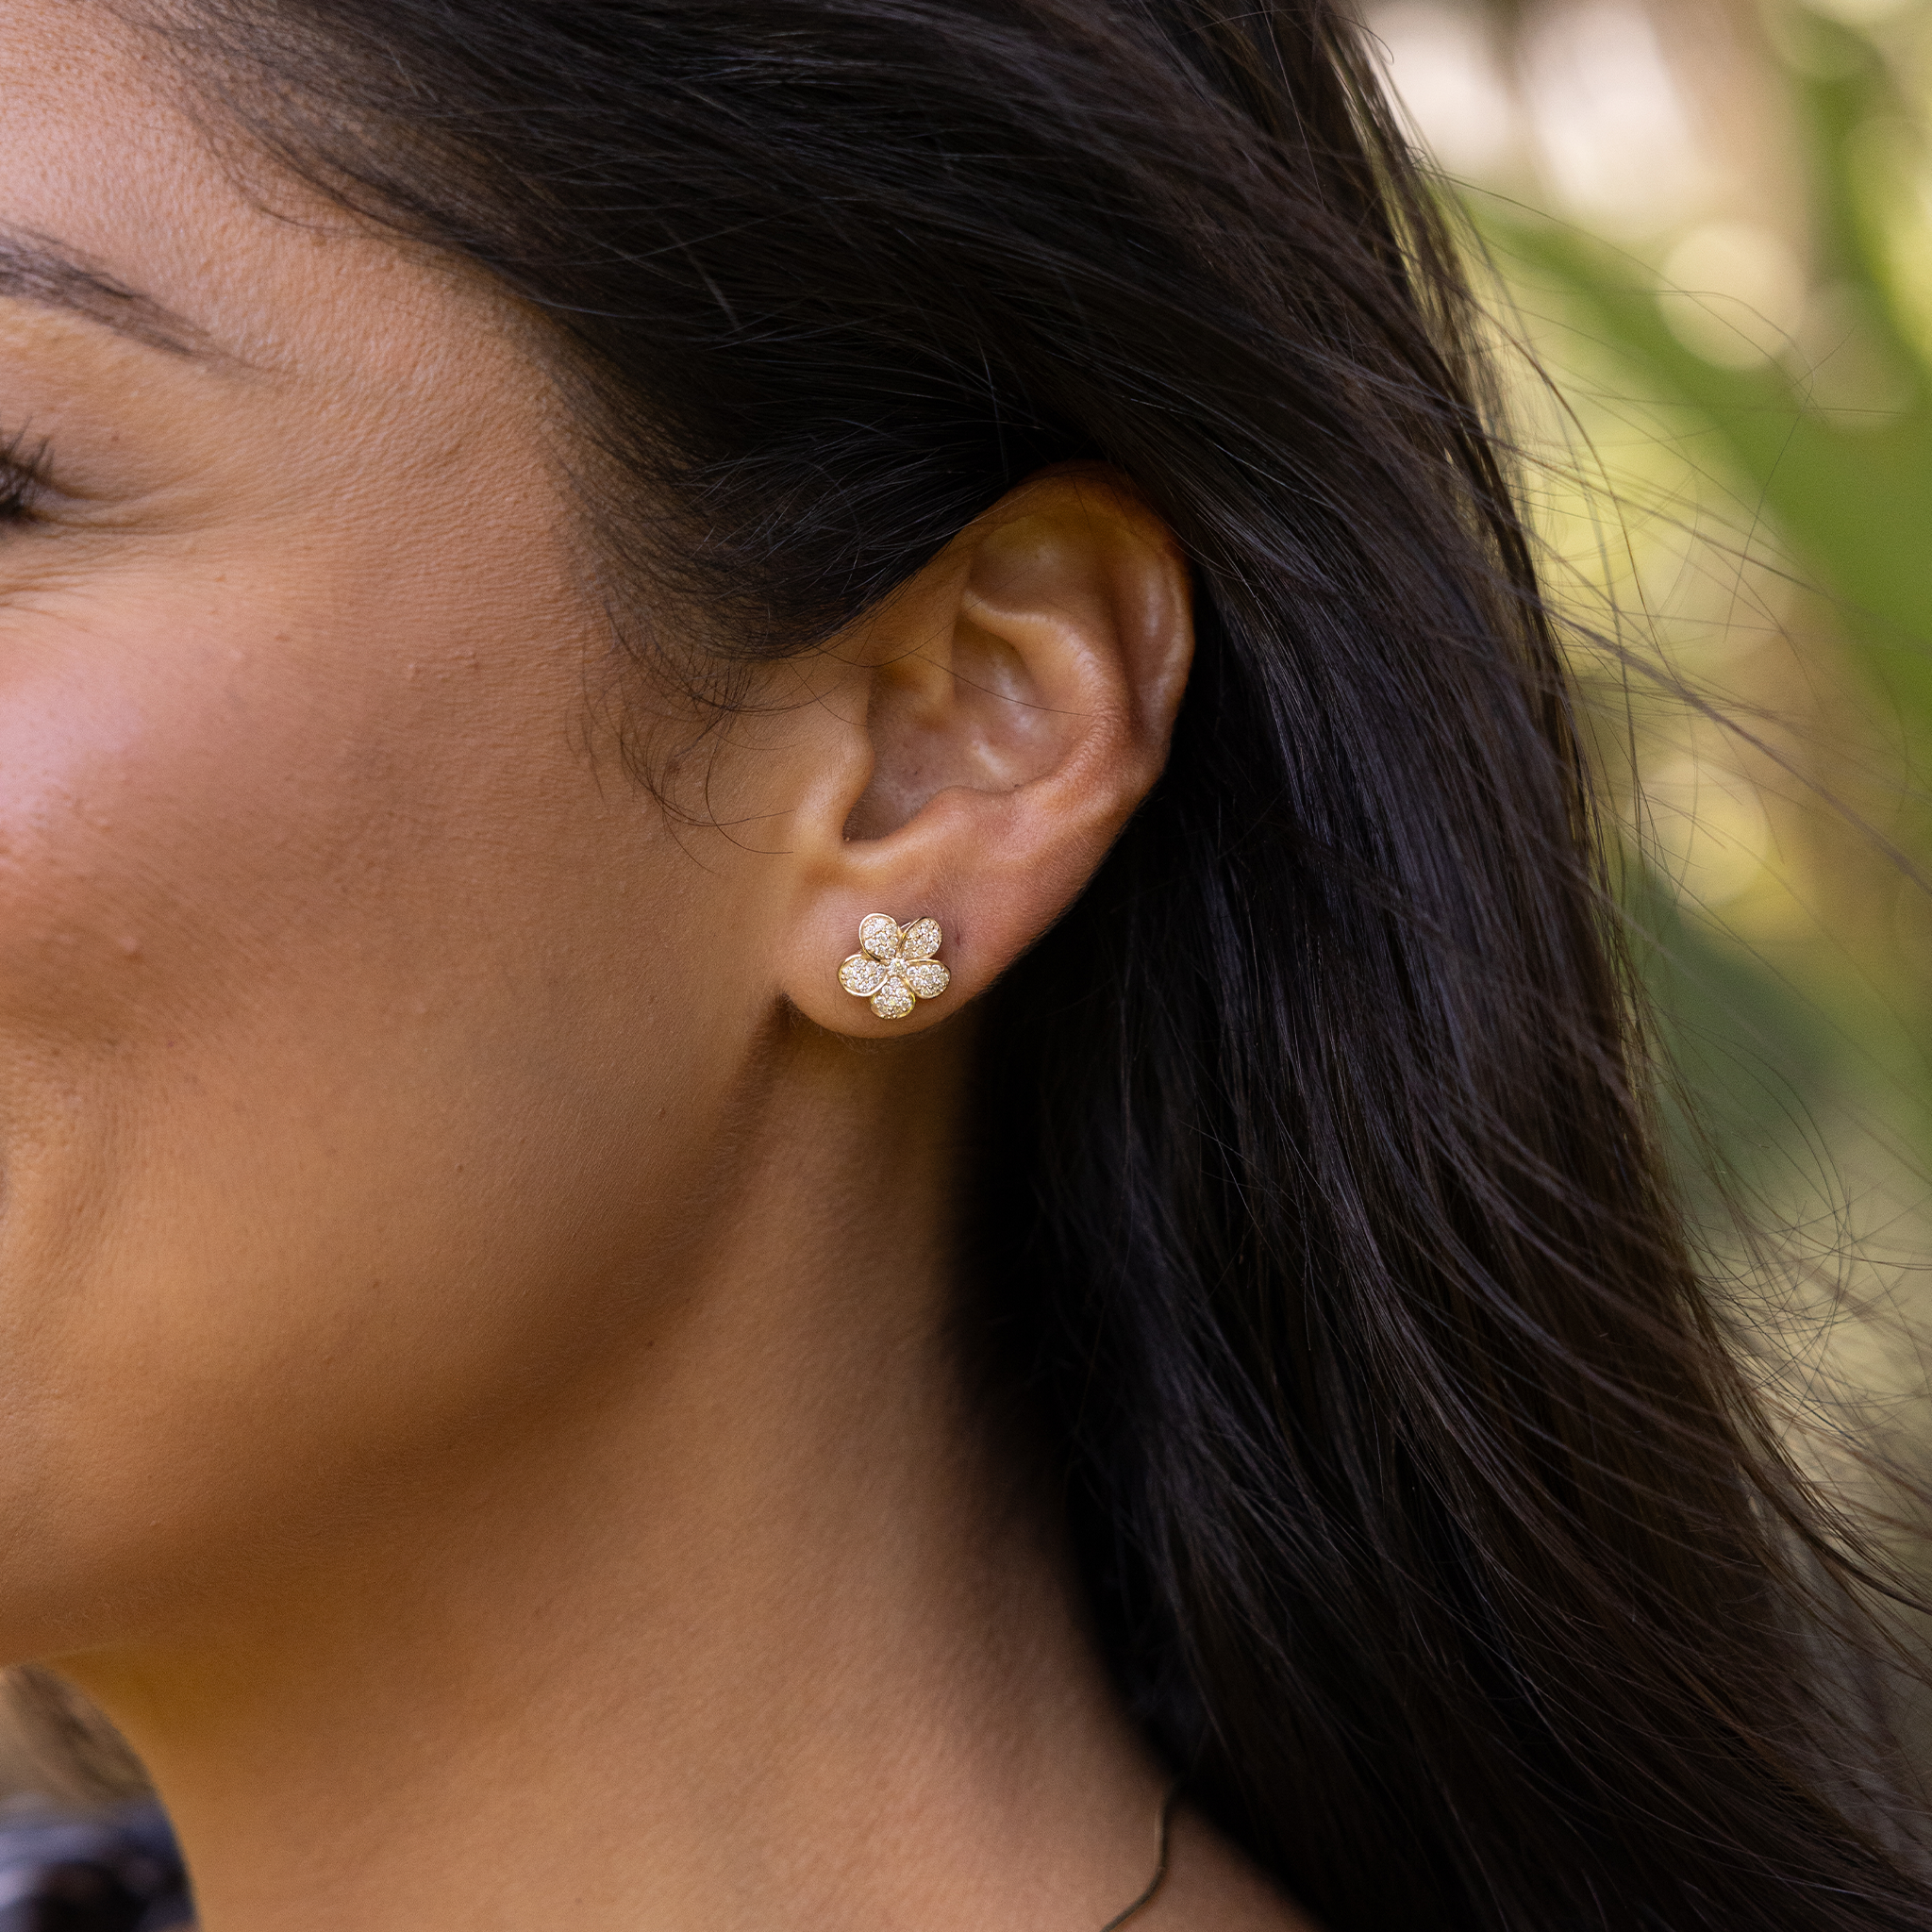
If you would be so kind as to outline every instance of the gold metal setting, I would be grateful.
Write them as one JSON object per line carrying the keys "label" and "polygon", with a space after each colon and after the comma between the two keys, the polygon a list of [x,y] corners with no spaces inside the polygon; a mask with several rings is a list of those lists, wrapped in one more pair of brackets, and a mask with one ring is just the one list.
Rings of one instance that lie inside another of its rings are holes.
{"label": "gold metal setting", "polygon": [[862,919],[859,929],[861,951],[846,958],[839,970],[839,980],[847,992],[868,1000],[875,1015],[885,1021],[909,1016],[919,999],[935,999],[946,991],[950,977],[947,968],[934,958],[943,939],[938,922],[925,916],[902,928],[889,915],[874,913]]}

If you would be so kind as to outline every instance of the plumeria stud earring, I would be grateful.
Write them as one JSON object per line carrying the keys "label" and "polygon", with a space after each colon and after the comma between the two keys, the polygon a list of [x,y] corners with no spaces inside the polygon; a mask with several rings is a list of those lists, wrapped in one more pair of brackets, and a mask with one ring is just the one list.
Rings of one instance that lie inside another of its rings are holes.
{"label": "plumeria stud earring", "polygon": [[868,999],[875,1016],[887,1020],[901,1019],[912,1013],[917,1000],[937,998],[948,988],[949,971],[934,958],[942,941],[941,930],[935,919],[924,917],[902,928],[888,915],[875,913],[863,918],[859,929],[861,951],[846,958],[839,970],[840,984],[852,995]]}

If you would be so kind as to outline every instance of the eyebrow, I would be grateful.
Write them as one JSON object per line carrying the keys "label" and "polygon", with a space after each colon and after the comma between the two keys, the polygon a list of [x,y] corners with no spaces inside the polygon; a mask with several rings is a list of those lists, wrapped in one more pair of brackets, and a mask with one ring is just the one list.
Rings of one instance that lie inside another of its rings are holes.
{"label": "eyebrow", "polygon": [[0,231],[0,297],[58,308],[82,316],[145,345],[183,357],[200,353],[206,344],[204,331],[153,298],[90,266],[43,238]]}

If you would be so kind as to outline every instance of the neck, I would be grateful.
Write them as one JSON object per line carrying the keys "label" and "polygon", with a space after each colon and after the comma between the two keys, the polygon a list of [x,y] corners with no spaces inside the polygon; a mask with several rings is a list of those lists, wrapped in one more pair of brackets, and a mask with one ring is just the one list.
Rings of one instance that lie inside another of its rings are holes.
{"label": "neck", "polygon": [[[1141,1890],[1153,1860],[1161,1775],[1119,1713],[1084,1628],[1049,1514],[995,1451],[963,1391],[948,1333],[949,1106],[958,1069],[936,1048],[921,1070],[805,1040],[762,1075],[736,1143],[731,1208],[713,1206],[667,1274],[638,1287],[627,1329],[504,1424],[465,1441],[311,1544],[262,1553],[222,1601],[145,1641],[63,1665],[120,1723],[149,1765],[184,1837],[206,1932],[408,1931],[567,1921],[578,1932],[790,1926],[1093,1932]],[[903,1116],[888,1172],[874,1137],[839,1124]],[[928,1096],[924,1128],[892,1104],[908,1090]]]}

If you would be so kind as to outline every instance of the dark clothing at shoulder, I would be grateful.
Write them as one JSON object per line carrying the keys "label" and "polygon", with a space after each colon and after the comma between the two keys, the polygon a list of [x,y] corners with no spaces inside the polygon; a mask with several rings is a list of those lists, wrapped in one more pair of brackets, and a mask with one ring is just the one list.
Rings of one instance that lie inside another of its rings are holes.
{"label": "dark clothing at shoulder", "polygon": [[157,1932],[192,1925],[192,1912],[183,1866],[167,1819],[158,1804],[136,1804],[100,1814],[77,1814],[39,1807],[25,1810],[0,1809],[0,1932]]}

